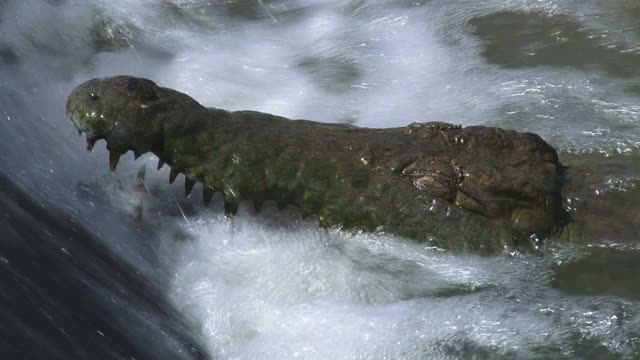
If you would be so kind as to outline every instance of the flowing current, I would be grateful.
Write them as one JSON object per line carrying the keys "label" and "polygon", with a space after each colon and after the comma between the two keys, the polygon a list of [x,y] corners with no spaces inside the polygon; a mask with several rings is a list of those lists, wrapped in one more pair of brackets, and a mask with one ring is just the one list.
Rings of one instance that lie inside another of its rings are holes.
{"label": "flowing current", "polygon": [[567,245],[544,249],[543,254],[506,253],[490,257],[451,253],[392,236],[321,229],[314,222],[268,206],[258,215],[243,203],[237,217],[225,218],[219,197],[207,210],[202,207],[199,184],[188,199],[182,195],[182,176],[170,187],[167,168],[156,171],[156,158],[148,153],[135,161],[130,153],[123,157],[115,174],[109,172],[104,141],[90,153],[63,112],[65,97],[76,84],[93,77],[127,74],[150,78],[162,85],[184,91],[205,105],[232,110],[257,110],[289,117],[376,127],[403,126],[415,121],[443,121],[465,125],[490,125],[538,133],[563,153],[640,156],[640,2],[633,0],[447,0],[227,0],[0,0],[0,247],[0,357],[10,359],[509,359],[517,358],[562,359],[640,358],[640,246],[612,246],[616,238],[605,239],[607,246]]}

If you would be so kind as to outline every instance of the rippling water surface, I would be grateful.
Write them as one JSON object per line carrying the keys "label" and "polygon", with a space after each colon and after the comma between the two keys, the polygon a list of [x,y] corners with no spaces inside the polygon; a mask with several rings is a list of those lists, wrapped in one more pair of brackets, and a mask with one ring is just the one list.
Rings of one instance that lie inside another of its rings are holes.
{"label": "rippling water surface", "polygon": [[[196,0],[0,0],[0,321],[0,352],[14,359],[148,359],[209,358],[232,359],[473,359],[552,358],[565,359],[640,358],[640,242],[620,242],[615,233],[592,244],[553,244],[539,254],[505,253],[490,257],[447,252],[398,238],[318,228],[314,223],[268,207],[259,215],[242,206],[239,215],[229,220],[222,215],[221,198],[208,209],[202,209],[198,185],[190,198],[183,199],[181,185],[168,186],[168,168],[156,173],[154,156],[124,156],[116,173],[109,173],[103,141],[89,154],[64,114],[64,98],[75,85],[91,77],[128,74],[151,78],[163,85],[184,91],[204,104],[231,110],[252,109],[290,117],[377,127],[402,126],[414,121],[438,120],[467,125],[490,125],[535,132],[557,147],[565,159],[625,157],[629,164],[639,164],[640,134],[640,3],[633,0],[453,1],[423,0],[281,1],[259,0],[200,1]],[[596,192],[622,199],[639,186],[640,170],[630,166],[591,185]],[[640,213],[629,226],[640,227]]]}

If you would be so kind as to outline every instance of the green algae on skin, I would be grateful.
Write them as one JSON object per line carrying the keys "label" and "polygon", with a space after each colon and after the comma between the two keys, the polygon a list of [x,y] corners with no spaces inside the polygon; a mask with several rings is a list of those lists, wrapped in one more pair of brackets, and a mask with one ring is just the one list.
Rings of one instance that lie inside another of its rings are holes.
{"label": "green algae on skin", "polygon": [[132,149],[137,156],[150,151],[171,167],[171,182],[180,172],[186,176],[185,188],[188,194],[196,180],[203,183],[205,205],[214,192],[222,192],[227,213],[234,214],[241,200],[254,200],[257,209],[263,201],[275,201],[280,206],[296,206],[303,216],[316,215],[321,225],[389,233],[427,242],[434,246],[463,250],[497,251],[516,242],[526,243],[532,238],[544,238],[565,225],[561,197],[563,167],[555,150],[537,135],[483,126],[462,127],[440,122],[415,123],[399,128],[377,129],[290,119],[253,111],[230,112],[202,106],[186,94],[159,86],[150,80],[126,76],[90,80],[78,86],[67,98],[67,114],[79,132],[86,134],[89,149],[100,139],[105,139],[110,153],[110,167],[115,170],[119,156]]}

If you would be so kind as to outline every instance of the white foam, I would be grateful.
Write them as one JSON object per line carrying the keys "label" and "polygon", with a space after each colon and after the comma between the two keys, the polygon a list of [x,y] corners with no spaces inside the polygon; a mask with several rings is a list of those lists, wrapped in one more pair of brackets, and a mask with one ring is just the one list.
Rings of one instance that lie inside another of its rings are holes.
{"label": "white foam", "polygon": [[313,223],[294,220],[285,215],[250,216],[246,213],[228,220],[222,215],[207,214],[182,224],[195,239],[186,243],[165,242],[166,261],[174,266],[170,296],[180,309],[200,328],[213,355],[226,359],[355,359],[403,358],[412,359],[461,357],[467,346],[494,354],[528,356],[551,342],[570,344],[577,328],[585,336],[609,341],[612,348],[619,346],[624,333],[614,322],[620,301],[609,298],[568,296],[549,288],[547,284],[553,264],[567,259],[561,252],[544,258],[529,256],[488,258],[448,254],[388,236],[319,229]]}
{"label": "white foam", "polygon": [[212,218],[208,216],[190,222],[187,227],[196,237],[195,243],[176,247],[169,245],[168,254],[179,253],[171,296],[180,307],[201,325],[208,343],[215,353],[228,358],[349,358],[358,354],[371,356],[387,351],[391,353],[411,352],[413,346],[407,337],[414,331],[434,337],[448,329],[420,328],[421,323],[432,323],[437,312],[430,304],[429,316],[419,321],[414,316],[425,315],[414,299],[460,288],[468,293],[486,284],[473,266],[474,258],[465,264],[460,259],[423,249],[419,246],[383,236],[351,234],[335,230],[320,230],[310,223],[293,224],[284,230],[247,216],[229,220],[219,216]]}

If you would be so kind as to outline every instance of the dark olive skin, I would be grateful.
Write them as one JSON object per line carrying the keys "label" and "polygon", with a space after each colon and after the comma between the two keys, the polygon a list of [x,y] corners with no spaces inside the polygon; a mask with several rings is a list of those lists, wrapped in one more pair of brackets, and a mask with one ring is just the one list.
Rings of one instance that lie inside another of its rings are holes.
{"label": "dark olive skin", "polygon": [[566,220],[562,206],[563,167],[554,148],[534,134],[480,126],[462,127],[440,122],[415,123],[399,128],[377,129],[290,119],[252,111],[229,112],[203,106],[185,94],[159,86],[149,80],[126,76],[90,80],[78,86],[67,98],[67,114],[77,129],[86,134],[89,148],[99,139],[105,139],[111,155],[110,165],[114,169],[120,155],[132,149],[137,155],[150,151],[172,167],[172,179],[178,173],[185,173],[189,191],[196,180],[205,184],[205,203],[217,191],[223,192],[226,212],[234,213],[240,200],[252,200],[258,203],[269,200],[297,207],[302,215],[316,215],[322,225],[389,233],[431,243],[437,247],[494,252],[534,236],[542,238],[558,231]]}

